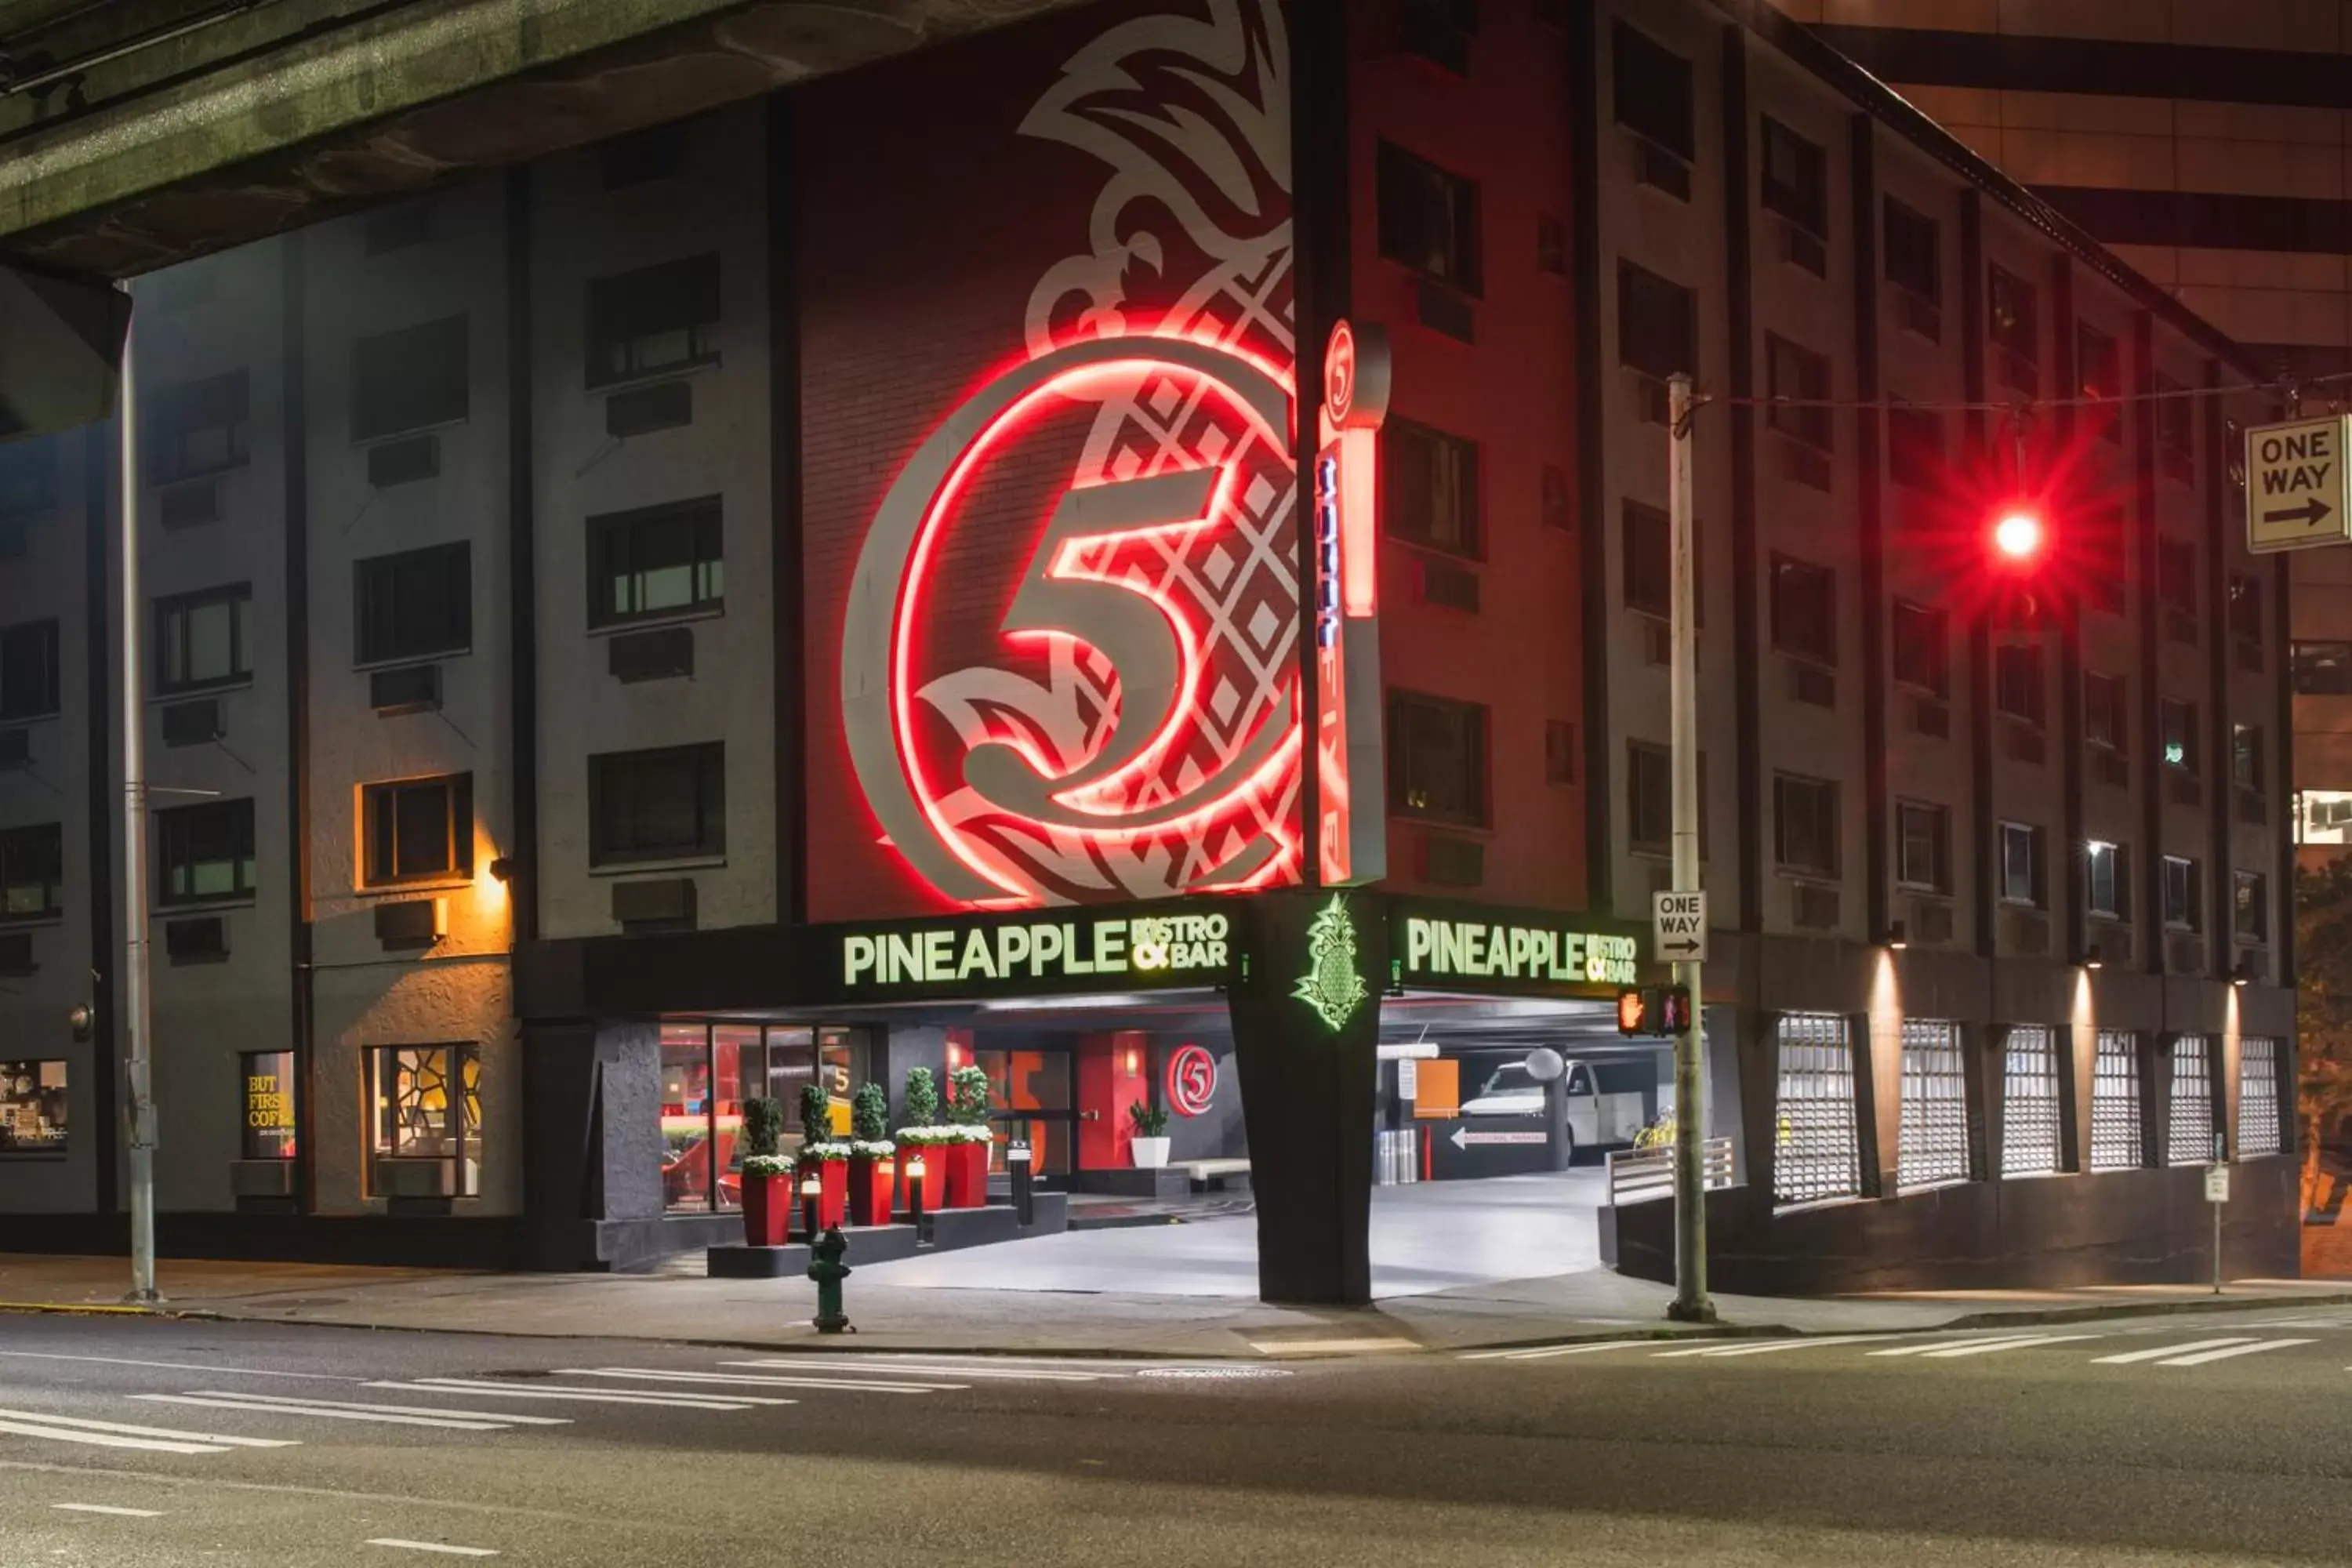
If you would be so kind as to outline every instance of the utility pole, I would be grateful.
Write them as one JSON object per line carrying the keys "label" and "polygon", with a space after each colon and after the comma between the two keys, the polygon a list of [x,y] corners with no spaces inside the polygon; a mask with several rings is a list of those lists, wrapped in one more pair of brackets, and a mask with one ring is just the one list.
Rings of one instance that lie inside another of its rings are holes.
{"label": "utility pole", "polygon": [[138,523],[140,487],[133,328],[125,339],[121,357],[118,413],[121,532],[120,647],[122,669],[124,967],[123,994],[128,1037],[126,1069],[130,1132],[128,1143],[132,1287],[127,1300],[135,1303],[156,1302],[153,1168],[157,1121],[152,1095],[152,968],[147,875],[148,820],[144,757],[143,654]]}
{"label": "utility pole", "polygon": [[[1697,766],[1695,590],[1696,570],[1692,490],[1693,383],[1689,374],[1678,373],[1669,379],[1671,580],[1672,872],[1675,891],[1700,891],[1699,801]],[[1674,1161],[1675,1218],[1675,1296],[1667,1314],[1675,1321],[1706,1322],[1717,1317],[1706,1286],[1702,963],[1687,960],[1675,963],[1675,981],[1689,998],[1687,1016],[1675,1047],[1675,1121]]]}

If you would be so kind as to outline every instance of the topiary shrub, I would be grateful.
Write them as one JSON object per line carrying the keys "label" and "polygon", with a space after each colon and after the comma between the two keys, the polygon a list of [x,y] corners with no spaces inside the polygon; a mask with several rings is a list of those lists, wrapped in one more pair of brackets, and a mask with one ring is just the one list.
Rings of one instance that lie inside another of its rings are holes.
{"label": "topiary shrub", "polygon": [[904,1096],[904,1122],[911,1127],[931,1126],[939,1122],[940,1104],[935,1077],[929,1068],[916,1067],[908,1069],[906,1076]]}
{"label": "topiary shrub", "polygon": [[887,1091],[878,1084],[869,1082],[858,1088],[852,1098],[852,1135],[855,1140],[870,1142],[887,1140],[888,1136],[888,1111]]}
{"label": "topiary shrub", "polygon": [[950,1075],[950,1121],[964,1125],[981,1125],[987,1122],[990,1106],[990,1086],[986,1071],[976,1065],[957,1068]]}
{"label": "topiary shrub", "polygon": [[799,1098],[800,1109],[804,1138],[813,1142],[829,1140],[833,1131],[830,1096],[821,1083],[812,1082],[802,1086]]}
{"label": "topiary shrub", "polygon": [[774,1098],[754,1098],[745,1101],[742,1110],[742,1147],[746,1158],[778,1154],[784,1123],[783,1108]]}

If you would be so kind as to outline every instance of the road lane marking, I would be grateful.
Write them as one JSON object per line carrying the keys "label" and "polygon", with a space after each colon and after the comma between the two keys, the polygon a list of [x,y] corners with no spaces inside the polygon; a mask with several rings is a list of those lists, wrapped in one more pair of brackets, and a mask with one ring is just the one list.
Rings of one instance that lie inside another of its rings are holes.
{"label": "road lane marking", "polygon": [[2158,1365],[2176,1367],[2192,1367],[2255,1353],[2319,1342],[2309,1339],[2273,1340],[2225,1349],[2209,1350],[2200,1353],[2177,1356],[2173,1359],[2158,1362]]}
{"label": "road lane marking", "polygon": [[1413,1351],[1419,1348],[1414,1341],[1382,1336],[1321,1340],[1250,1342],[1253,1348],[1266,1355],[1360,1353]]}
{"label": "road lane marking", "polygon": [[261,1408],[340,1409],[348,1411],[493,1421],[514,1425],[553,1426],[572,1424],[569,1418],[518,1415],[503,1411],[453,1410],[443,1407],[258,1394],[238,1391],[189,1390],[191,1395],[234,1401],[242,1405]]}
{"label": "road lane marking", "polygon": [[1876,1357],[1923,1355],[1930,1352],[1959,1343],[1993,1347],[2003,1347],[2031,1342],[2037,1337],[2008,1333],[1986,1340],[1957,1342],[1948,1338],[1866,1352]]}
{"label": "road lane marking", "polygon": [[943,1383],[850,1381],[837,1378],[746,1376],[720,1373],[625,1368],[558,1368],[553,1375],[630,1379],[695,1384],[744,1384],[763,1387],[785,1387],[919,1394],[964,1389],[966,1384]]}
{"label": "road lane marking", "polygon": [[452,1378],[432,1378],[403,1383],[386,1381],[364,1384],[368,1388],[414,1392],[454,1392],[507,1397],[727,1411],[740,1411],[759,1406],[792,1405],[799,1402],[792,1399],[719,1394],[702,1395],[683,1390],[678,1393],[554,1386],[517,1387],[481,1381]]}
{"label": "road lane marking", "polygon": [[108,1505],[67,1502],[50,1504],[55,1510],[118,1517],[148,1519],[163,1517],[163,1510],[158,1510]]}
{"label": "road lane marking", "polygon": [[2186,1352],[2245,1343],[2259,1342],[2254,1336],[2231,1336],[2156,1347],[2096,1358],[2090,1364],[2130,1364],[2169,1357]]}
{"label": "road lane marking", "polygon": [[1789,1339],[1758,1342],[1715,1344],[1659,1352],[1653,1359],[1701,1356],[1714,1358],[1762,1355],[1814,1347],[1879,1342],[1893,1337],[1883,1334],[1856,1334]]}
{"label": "road lane marking", "polygon": [[98,1356],[0,1350],[0,1357],[42,1360],[195,1372],[217,1375],[234,1375],[355,1382],[365,1381],[357,1375],[318,1373]]}
{"label": "road lane marking", "polygon": [[1464,1361],[1501,1360],[1517,1361],[1548,1359],[1653,1345],[1659,1342],[1654,1340],[1622,1340],[1604,1342],[1465,1352],[1456,1359]]}
{"label": "road lane marking", "polygon": [[469,1420],[331,1406],[293,1405],[288,1405],[253,1404],[228,1397],[198,1395],[141,1394],[131,1396],[142,1401],[292,1417],[309,1417],[482,1432],[508,1429],[509,1422],[523,1418],[499,1415],[478,1415]]}
{"label": "road lane marking", "polygon": [[297,1440],[248,1437],[146,1426],[52,1415],[41,1412],[15,1409],[0,1409],[0,1417],[53,1426],[75,1428],[125,1436],[160,1438],[238,1447],[271,1448],[299,1446]]}
{"label": "road lane marking", "polygon": [[719,1362],[719,1366],[777,1371],[809,1370],[823,1373],[849,1370],[871,1376],[948,1376],[993,1379],[1085,1382],[1124,1379],[1137,1375],[1129,1371],[1086,1371],[1036,1367],[992,1367],[964,1363],[949,1364],[894,1359],[885,1362],[870,1355],[835,1358],[797,1356],[782,1359]]}
{"label": "road lane marking", "polygon": [[228,1453],[234,1450],[222,1445],[126,1436],[63,1427],[50,1427],[0,1418],[0,1433],[94,1447],[187,1455]]}
{"label": "road lane marking", "polygon": [[494,1549],[413,1541],[396,1538],[371,1538],[364,1544],[381,1547],[477,1558],[495,1557],[500,1553]]}
{"label": "road lane marking", "polygon": [[2106,1337],[2098,1333],[2045,1335],[1990,1343],[1949,1345],[1929,1350],[1922,1359],[1945,1359],[2000,1352]]}

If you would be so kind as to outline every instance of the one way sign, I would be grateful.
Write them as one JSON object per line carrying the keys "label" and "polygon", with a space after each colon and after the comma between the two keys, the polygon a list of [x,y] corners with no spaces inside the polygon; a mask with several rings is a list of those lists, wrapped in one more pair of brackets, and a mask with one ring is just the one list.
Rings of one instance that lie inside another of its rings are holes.
{"label": "one way sign", "polygon": [[1707,927],[1706,893],[1698,891],[1657,891],[1653,894],[1654,950],[1660,959],[1677,962],[1707,962]]}
{"label": "one way sign", "polygon": [[2347,489],[2346,456],[2347,435],[2352,435],[2352,416],[2339,416],[2255,427],[2246,433],[2247,535],[2250,552],[2269,552],[2344,542],[2352,539],[2352,489]]}

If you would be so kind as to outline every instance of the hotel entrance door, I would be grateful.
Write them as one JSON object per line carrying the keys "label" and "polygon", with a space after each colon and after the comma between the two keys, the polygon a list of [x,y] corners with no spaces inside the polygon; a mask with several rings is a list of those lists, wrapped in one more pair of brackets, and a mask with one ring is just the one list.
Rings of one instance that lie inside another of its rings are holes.
{"label": "hotel entrance door", "polygon": [[1006,1141],[1026,1134],[1033,1152],[1032,1173],[1037,1176],[1064,1176],[1071,1172],[1078,1114],[1072,1101],[1072,1055],[1067,1050],[975,1048],[973,1057],[990,1081],[991,1119],[998,1136],[991,1150],[991,1171],[1003,1173]]}

